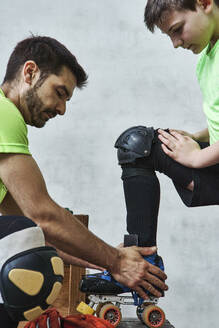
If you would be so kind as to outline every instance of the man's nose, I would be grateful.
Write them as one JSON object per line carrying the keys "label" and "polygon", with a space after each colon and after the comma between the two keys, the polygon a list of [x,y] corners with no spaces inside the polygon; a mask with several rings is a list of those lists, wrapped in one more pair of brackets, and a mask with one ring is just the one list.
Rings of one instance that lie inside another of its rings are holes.
{"label": "man's nose", "polygon": [[57,113],[60,115],[64,115],[66,110],[66,102],[65,101],[61,101],[57,104],[56,109]]}

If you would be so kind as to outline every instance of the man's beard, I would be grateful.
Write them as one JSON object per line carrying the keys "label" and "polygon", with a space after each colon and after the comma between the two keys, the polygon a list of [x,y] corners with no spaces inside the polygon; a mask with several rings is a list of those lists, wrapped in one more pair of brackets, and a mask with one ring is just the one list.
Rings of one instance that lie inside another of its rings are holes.
{"label": "man's beard", "polygon": [[28,90],[25,97],[26,103],[27,106],[31,116],[31,125],[40,128],[44,126],[46,122],[45,119],[41,118],[41,114],[43,107],[43,103],[39,97],[34,87],[32,89]]}
{"label": "man's beard", "polygon": [[31,116],[31,125],[40,128],[44,126],[46,122],[45,118],[42,117],[44,105],[42,101],[39,97],[37,93],[38,88],[43,84],[45,80],[48,76],[48,74],[44,73],[40,76],[40,77],[36,84],[34,85],[32,89],[28,90],[25,96],[25,98],[26,104]]}

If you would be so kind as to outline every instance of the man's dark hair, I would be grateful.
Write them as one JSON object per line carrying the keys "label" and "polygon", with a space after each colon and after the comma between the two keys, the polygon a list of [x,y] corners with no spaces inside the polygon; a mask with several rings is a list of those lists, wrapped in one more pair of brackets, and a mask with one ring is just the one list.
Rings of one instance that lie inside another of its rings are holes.
{"label": "man's dark hair", "polygon": [[24,40],[23,40],[17,44],[9,59],[7,66],[6,73],[4,78],[3,83],[11,81],[15,79],[17,74],[24,63],[29,60],[33,60],[38,66],[41,72],[41,75],[45,77],[50,74],[54,74],[58,75],[63,66],[66,66],[73,73],[76,78],[77,82],[77,87],[82,88],[86,84],[88,76],[84,70],[79,64],[75,56],[62,44],[55,39],[50,37],[42,36],[32,36]]}
{"label": "man's dark hair", "polygon": [[[145,9],[144,17],[144,21],[148,29],[152,32],[154,32],[155,26],[159,23],[162,18],[162,14],[166,11],[177,10],[187,10],[196,11],[196,8],[197,0],[148,0]],[[214,0],[215,4],[219,7],[219,0]]]}

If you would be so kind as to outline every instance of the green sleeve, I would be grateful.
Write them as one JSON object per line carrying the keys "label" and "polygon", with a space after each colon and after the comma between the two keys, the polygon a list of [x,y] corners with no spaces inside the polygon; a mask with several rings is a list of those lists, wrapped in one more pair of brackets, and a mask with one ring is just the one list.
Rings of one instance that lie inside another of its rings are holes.
{"label": "green sleeve", "polygon": [[0,97],[0,153],[13,153],[30,154],[28,144],[27,131],[27,127],[25,122],[20,112],[12,102],[6,98]]}

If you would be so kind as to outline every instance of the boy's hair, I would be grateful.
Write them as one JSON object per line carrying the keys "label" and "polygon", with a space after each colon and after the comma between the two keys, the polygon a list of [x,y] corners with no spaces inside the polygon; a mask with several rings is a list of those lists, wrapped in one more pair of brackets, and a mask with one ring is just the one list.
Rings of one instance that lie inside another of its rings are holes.
{"label": "boy's hair", "polygon": [[54,74],[58,75],[63,66],[66,66],[73,73],[76,78],[77,82],[77,87],[82,88],[86,84],[88,77],[86,73],[83,68],[79,64],[75,56],[62,44],[55,39],[50,37],[42,36],[32,36],[19,42],[16,46],[9,59],[7,66],[6,73],[4,78],[3,83],[12,81],[16,78],[17,74],[24,63],[29,60],[33,60],[38,66],[41,72],[41,76],[47,77],[50,74]]}
{"label": "boy's hair", "polygon": [[[196,11],[196,8],[197,0],[148,0],[145,9],[144,17],[144,21],[148,29],[152,32],[154,32],[155,26],[158,24],[162,17],[162,15],[165,11],[178,10],[187,10]],[[215,4],[219,7],[219,0],[214,0]]]}

